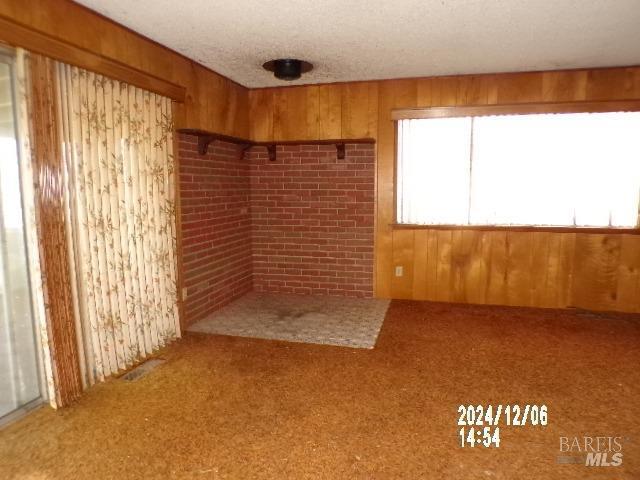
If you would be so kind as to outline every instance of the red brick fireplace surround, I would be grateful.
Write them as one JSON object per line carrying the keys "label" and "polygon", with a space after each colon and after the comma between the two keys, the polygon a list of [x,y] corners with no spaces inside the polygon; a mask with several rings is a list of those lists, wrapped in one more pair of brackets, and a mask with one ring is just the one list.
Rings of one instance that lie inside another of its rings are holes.
{"label": "red brick fireplace surround", "polygon": [[180,190],[181,203],[183,278],[186,295],[184,299],[184,316],[187,323],[193,323],[252,289],[252,270],[249,162],[242,159],[242,151],[239,146],[229,143],[216,142],[210,145],[206,155],[200,155],[197,150],[197,136],[179,134]]}
{"label": "red brick fireplace surround", "polygon": [[375,147],[369,144],[347,145],[345,159],[338,160],[334,145],[302,145],[277,147],[277,159],[271,162],[263,148],[254,147],[249,154],[251,165],[251,203],[254,289],[260,291],[357,296],[372,296],[374,229],[374,194]]}
{"label": "red brick fireplace surround", "polygon": [[373,293],[373,269],[375,190],[375,146],[370,144],[347,144],[345,159],[338,159],[334,145],[314,145],[278,146],[276,160],[271,162],[264,147],[254,147],[243,154],[241,147],[225,142],[212,142],[206,155],[198,155],[196,136],[181,134],[179,140],[180,182],[181,192],[184,284],[186,288],[185,315],[187,323],[193,323],[252,289],[259,291],[370,297]]}

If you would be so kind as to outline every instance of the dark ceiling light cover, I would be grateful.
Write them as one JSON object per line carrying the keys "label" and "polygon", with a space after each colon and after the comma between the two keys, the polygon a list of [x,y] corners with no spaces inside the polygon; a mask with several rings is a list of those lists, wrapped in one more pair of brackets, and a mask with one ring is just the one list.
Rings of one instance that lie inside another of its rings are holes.
{"label": "dark ceiling light cover", "polygon": [[302,73],[307,73],[313,69],[313,65],[310,63],[305,61],[294,59],[277,59],[268,61],[263,64],[263,68],[269,71],[274,72],[274,76],[279,79],[289,81],[299,79]]}

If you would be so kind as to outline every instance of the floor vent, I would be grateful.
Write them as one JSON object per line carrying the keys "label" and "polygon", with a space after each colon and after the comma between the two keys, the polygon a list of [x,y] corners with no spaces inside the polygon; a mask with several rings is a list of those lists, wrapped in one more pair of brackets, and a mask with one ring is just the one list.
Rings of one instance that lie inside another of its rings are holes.
{"label": "floor vent", "polygon": [[134,381],[144,376],[159,365],[165,362],[165,359],[154,358],[147,361],[136,367],[122,376],[121,379],[128,381]]}

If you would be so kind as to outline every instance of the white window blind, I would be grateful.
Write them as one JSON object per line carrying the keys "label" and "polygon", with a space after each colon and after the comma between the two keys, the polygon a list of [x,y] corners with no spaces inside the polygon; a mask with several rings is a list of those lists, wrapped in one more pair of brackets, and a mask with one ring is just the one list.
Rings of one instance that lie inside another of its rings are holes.
{"label": "white window blind", "polygon": [[640,113],[635,112],[511,115],[432,119],[400,120],[398,126],[397,198],[397,222],[407,224],[578,226],[637,227],[640,198]]}

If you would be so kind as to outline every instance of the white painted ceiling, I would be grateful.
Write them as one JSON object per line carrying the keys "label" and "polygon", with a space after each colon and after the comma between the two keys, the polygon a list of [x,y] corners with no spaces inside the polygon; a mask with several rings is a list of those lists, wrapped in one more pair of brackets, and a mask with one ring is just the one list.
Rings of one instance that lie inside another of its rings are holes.
{"label": "white painted ceiling", "polygon": [[[640,0],[284,0],[78,0],[84,5],[248,87],[440,75],[632,65],[640,64]],[[316,68],[296,82],[282,82],[260,67],[264,61],[284,57],[300,58],[312,62]]]}

